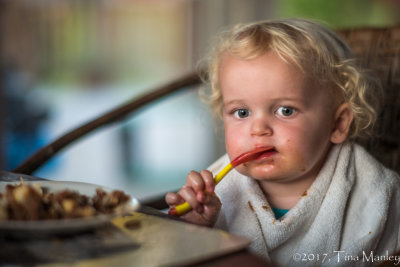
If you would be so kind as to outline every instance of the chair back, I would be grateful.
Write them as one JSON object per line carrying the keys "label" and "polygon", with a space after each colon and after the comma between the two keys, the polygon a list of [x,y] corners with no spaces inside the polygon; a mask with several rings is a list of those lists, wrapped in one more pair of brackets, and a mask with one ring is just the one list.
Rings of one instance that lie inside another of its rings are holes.
{"label": "chair back", "polygon": [[383,107],[379,115],[377,123],[372,137],[366,140],[358,140],[371,154],[386,166],[400,173],[400,25],[395,27],[379,28],[364,28],[340,30],[338,32],[350,46],[362,65],[370,69],[376,73],[382,84],[384,92]]}

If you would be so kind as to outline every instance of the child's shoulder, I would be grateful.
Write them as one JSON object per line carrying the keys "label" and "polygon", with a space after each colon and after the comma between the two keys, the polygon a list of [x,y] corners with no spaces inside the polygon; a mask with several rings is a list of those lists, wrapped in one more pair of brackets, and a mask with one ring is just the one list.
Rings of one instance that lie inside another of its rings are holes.
{"label": "child's shoulder", "polygon": [[357,174],[356,176],[359,180],[359,182],[367,186],[377,189],[386,190],[384,191],[400,190],[400,177],[398,173],[390,169],[385,166],[369,153],[365,148],[360,145],[356,144],[352,144],[352,148],[354,152],[354,160]]}
{"label": "child's shoulder", "polygon": [[388,176],[395,178],[397,180],[399,180],[399,174],[393,170],[390,169],[385,166],[380,162],[370,153],[362,146],[358,144],[354,143],[353,142],[352,146],[354,153],[355,158],[355,162],[358,168],[364,170],[364,172],[371,171],[374,173],[381,173]]}

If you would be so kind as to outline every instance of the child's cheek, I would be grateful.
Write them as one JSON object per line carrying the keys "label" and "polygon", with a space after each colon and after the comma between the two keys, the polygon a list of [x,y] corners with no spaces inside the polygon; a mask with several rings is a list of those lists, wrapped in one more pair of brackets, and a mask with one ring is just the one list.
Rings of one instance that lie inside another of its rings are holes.
{"label": "child's cheek", "polygon": [[226,131],[225,139],[226,145],[226,149],[230,159],[232,160],[241,154],[248,151],[249,149],[246,145],[246,139],[243,138],[243,134],[240,133],[240,131]]}
{"label": "child's cheek", "polygon": [[[280,154],[281,156],[281,164],[288,167],[301,168],[301,170],[305,171],[307,163],[307,157],[302,150],[297,147],[293,146],[287,146],[285,149],[281,150]],[[287,141],[288,145],[291,141],[292,140],[288,139]]]}

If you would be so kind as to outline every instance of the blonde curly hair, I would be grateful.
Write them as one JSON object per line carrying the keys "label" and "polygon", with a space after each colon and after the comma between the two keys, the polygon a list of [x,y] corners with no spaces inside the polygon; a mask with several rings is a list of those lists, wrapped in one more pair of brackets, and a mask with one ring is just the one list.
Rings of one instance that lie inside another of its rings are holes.
{"label": "blonde curly hair", "polygon": [[219,67],[222,55],[228,53],[244,60],[256,58],[271,50],[278,54],[286,62],[296,65],[300,70],[314,78],[321,84],[325,85],[320,88],[332,88],[338,105],[347,101],[355,115],[349,133],[349,138],[355,138],[369,133],[377,118],[377,108],[380,102],[381,90],[378,81],[367,71],[358,66],[351,50],[345,42],[336,34],[328,28],[319,23],[302,19],[286,19],[279,20],[263,21],[249,24],[237,25],[232,30],[222,33],[217,41],[208,58],[206,58],[207,70],[204,77],[206,82],[210,84],[211,90],[207,97],[208,101],[214,113],[221,117],[223,105],[222,93],[219,84]]}

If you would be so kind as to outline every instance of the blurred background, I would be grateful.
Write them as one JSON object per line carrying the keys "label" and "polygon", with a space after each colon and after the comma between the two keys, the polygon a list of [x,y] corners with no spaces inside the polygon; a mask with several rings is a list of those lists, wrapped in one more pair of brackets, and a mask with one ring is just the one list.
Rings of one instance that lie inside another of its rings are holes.
{"label": "blurred background", "polygon": [[[0,0],[0,153],[0,170],[11,170],[40,148],[69,131],[142,94],[194,70],[217,33],[234,24],[272,18],[301,17],[324,21],[334,29],[354,27],[383,27],[400,23],[400,1],[390,0],[167,0]],[[33,175],[56,180],[85,181],[123,190],[143,200],[178,188],[184,184],[188,171],[204,169],[224,153],[223,129],[215,124],[206,106],[199,101],[197,90],[185,90],[143,108],[126,119],[109,127],[103,128],[73,143],[39,169]]]}

